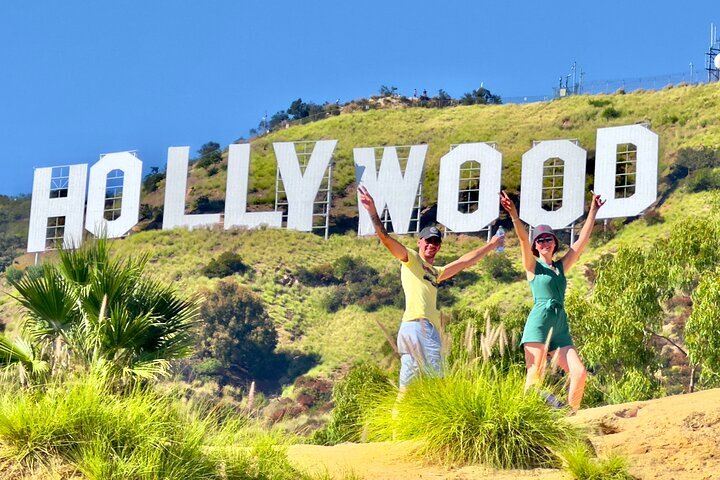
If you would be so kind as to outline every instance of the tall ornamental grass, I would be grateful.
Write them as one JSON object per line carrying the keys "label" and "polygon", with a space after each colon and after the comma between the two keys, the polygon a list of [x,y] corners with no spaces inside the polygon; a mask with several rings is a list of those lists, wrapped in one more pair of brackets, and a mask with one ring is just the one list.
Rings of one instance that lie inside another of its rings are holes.
{"label": "tall ornamental grass", "polygon": [[602,459],[595,457],[584,442],[578,442],[568,447],[562,451],[562,455],[565,469],[571,476],[575,480],[633,480],[635,477],[628,472],[627,466],[627,461],[624,457],[614,454]]}
{"label": "tall ornamental grass", "polygon": [[146,389],[136,388],[122,395],[116,394],[101,381],[90,377],[40,389],[14,389],[0,394],[0,459],[6,470],[13,469],[12,474],[18,476],[47,473],[61,465],[90,479],[294,479],[307,477],[289,465],[281,437],[254,428],[245,418],[200,417],[182,409],[170,399]]}
{"label": "tall ornamental grass", "polygon": [[523,395],[525,372],[519,368],[503,371],[488,364],[478,363],[453,369],[443,378],[422,377],[414,381],[400,398],[390,395],[368,416],[368,435],[373,440],[417,440],[419,454],[447,464],[482,464],[496,468],[556,467],[560,463],[556,453],[565,445],[579,438],[579,432],[563,418],[563,412],[549,408],[536,392]]}

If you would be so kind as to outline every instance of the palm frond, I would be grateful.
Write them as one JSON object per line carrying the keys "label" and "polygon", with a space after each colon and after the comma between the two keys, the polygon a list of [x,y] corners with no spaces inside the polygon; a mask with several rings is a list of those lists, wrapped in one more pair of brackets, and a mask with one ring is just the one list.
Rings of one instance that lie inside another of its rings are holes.
{"label": "palm frond", "polygon": [[79,318],[77,294],[61,278],[54,267],[46,267],[44,274],[36,278],[25,276],[13,285],[18,293],[14,297],[28,310],[30,321],[26,326],[34,336],[39,337],[52,336],[60,334],[72,326]]}
{"label": "palm frond", "polygon": [[38,374],[47,372],[49,368],[48,363],[37,357],[35,350],[30,343],[20,338],[16,339],[14,342],[0,333],[0,365],[4,366],[21,365],[27,370]]}

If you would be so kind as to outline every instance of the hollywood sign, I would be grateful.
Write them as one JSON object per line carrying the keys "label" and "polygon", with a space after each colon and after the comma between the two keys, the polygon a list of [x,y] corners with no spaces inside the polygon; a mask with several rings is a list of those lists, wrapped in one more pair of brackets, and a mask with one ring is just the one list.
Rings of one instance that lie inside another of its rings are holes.
{"label": "hollywood sign", "polygon": [[[53,168],[40,168],[35,170],[28,244],[28,252],[41,252],[47,249],[49,222],[63,216],[62,240],[66,247],[81,245],[84,228],[96,236],[121,237],[138,223],[142,177],[142,161],[130,152],[119,152],[105,155],[91,167],[87,186],[88,164],[69,166],[62,195],[52,195]],[[598,214],[599,219],[635,216],[652,204],[657,195],[658,136],[642,124],[597,129],[594,191],[608,201]],[[548,224],[557,229],[568,227],[583,215],[587,152],[575,142],[568,140],[539,141],[522,156],[520,218],[529,225]],[[440,159],[437,221],[455,232],[477,232],[497,220],[500,211],[498,193],[501,187],[502,154],[486,142],[457,145]],[[207,227],[223,223],[224,228],[282,227],[283,211],[247,212],[247,196],[250,156],[250,144],[234,144],[229,147],[224,219],[220,214],[185,214],[189,147],[169,147],[168,154],[163,222],[163,229]],[[403,172],[395,147],[385,147],[378,166],[374,148],[353,148],[357,182],[365,186],[374,197],[379,210],[387,207],[395,234],[408,233],[426,158],[427,145],[410,146],[408,159]],[[315,198],[331,161],[337,140],[324,140],[316,142],[303,172],[293,142],[276,142],[273,146],[288,202],[286,228],[306,232],[312,229]],[[632,144],[636,149],[634,193],[626,198],[615,196],[618,146]],[[562,206],[552,211],[543,208],[543,169],[547,159],[562,159]],[[470,213],[460,211],[458,204],[461,166],[471,161],[477,162],[480,166],[477,210]],[[104,216],[108,176],[122,172],[121,207],[113,221]],[[364,208],[359,208],[359,235],[374,233],[371,220]]]}

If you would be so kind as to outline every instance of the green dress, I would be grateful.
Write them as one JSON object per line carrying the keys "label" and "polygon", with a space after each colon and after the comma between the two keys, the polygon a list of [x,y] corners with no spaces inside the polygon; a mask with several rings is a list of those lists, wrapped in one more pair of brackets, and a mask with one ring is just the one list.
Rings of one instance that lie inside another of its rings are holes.
{"label": "green dress", "polygon": [[552,333],[549,344],[549,353],[556,349],[573,345],[569,330],[567,315],[564,308],[565,294],[567,283],[564,273],[562,262],[558,261],[553,262],[553,266],[557,269],[557,273],[549,266],[540,259],[536,259],[535,276],[529,283],[533,294],[534,305],[528,317],[523,333],[521,344],[532,342],[542,343],[546,342],[551,329]]}

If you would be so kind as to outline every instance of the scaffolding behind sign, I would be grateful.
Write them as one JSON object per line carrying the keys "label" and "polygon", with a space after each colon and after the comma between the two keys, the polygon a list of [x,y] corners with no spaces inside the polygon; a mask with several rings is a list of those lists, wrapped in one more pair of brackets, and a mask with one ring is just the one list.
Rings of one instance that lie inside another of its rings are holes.
{"label": "scaffolding behind sign", "polygon": [[[481,166],[478,161],[471,160],[462,164],[459,170],[458,200],[457,200],[458,210],[463,213],[472,213],[479,209]],[[492,235],[492,226],[496,223],[494,222],[477,231],[478,234],[485,233],[489,242]],[[497,142],[482,142],[496,150],[497,150]],[[445,225],[444,232],[444,236],[454,231]],[[451,144],[449,151],[452,151],[461,144]],[[463,232],[467,235],[470,232]]]}
{"label": "scaffolding behind sign", "polygon": [[[330,217],[329,212],[332,199],[332,173],[334,161],[331,159],[325,172],[313,204],[313,214],[312,231],[322,231],[325,239],[328,239],[329,233],[329,221]],[[280,168],[276,172],[275,195],[275,211],[282,211],[282,222],[283,228],[287,226],[288,207],[289,203],[286,193],[286,189],[280,173]],[[310,160],[316,141],[299,141],[293,143],[295,148],[301,173],[305,174],[306,169]]]}
{"label": "scaffolding behind sign", "polygon": [[[376,170],[379,171],[380,167],[377,162],[383,158],[383,150],[386,148],[394,148],[397,153],[397,157],[401,170],[405,174],[410,153],[411,146],[395,146],[393,147],[374,147],[376,163]],[[422,203],[422,181],[419,181],[418,187],[410,220],[409,228],[409,232],[419,233],[420,229],[420,222]],[[387,232],[393,231],[391,218],[387,206],[385,206],[379,217]]]}

